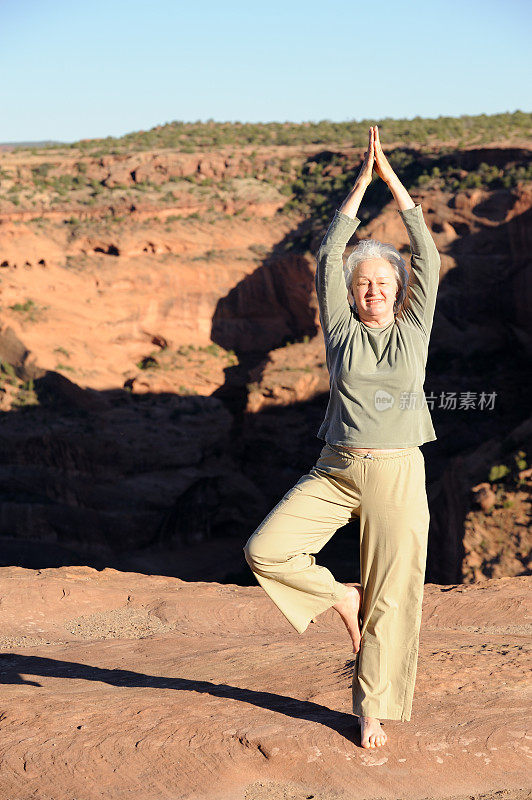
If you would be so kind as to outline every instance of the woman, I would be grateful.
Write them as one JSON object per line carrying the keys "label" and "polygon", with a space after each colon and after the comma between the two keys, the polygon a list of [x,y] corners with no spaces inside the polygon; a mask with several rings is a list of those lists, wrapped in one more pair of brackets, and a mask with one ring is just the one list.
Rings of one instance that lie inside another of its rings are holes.
{"label": "woman", "polygon": [[[380,747],[388,741],[379,719],[410,720],[416,673],[429,522],[424,458],[419,446],[436,438],[423,392],[427,354],[438,286],[440,259],[419,204],[415,204],[385,158],[376,126],[370,128],[368,149],[355,185],[335,214],[317,254],[316,286],[330,378],[330,395],[326,414],[317,436],[326,441],[316,465],[292,487],[253,533],[244,547],[245,557],[260,584],[297,631],[302,634],[316,615],[331,607],[339,613],[350,634],[356,654],[352,688],[352,712],[359,717],[362,747]],[[342,252],[360,222],[356,215],[365,190],[372,180],[372,168],[389,186],[409,236],[411,256],[410,281],[402,258],[393,246],[368,239],[359,243],[343,267]],[[356,516],[360,517],[360,585],[350,586],[337,582],[329,570],[316,564],[315,556],[338,529]],[[411,288],[408,303],[404,304],[408,282]]]}

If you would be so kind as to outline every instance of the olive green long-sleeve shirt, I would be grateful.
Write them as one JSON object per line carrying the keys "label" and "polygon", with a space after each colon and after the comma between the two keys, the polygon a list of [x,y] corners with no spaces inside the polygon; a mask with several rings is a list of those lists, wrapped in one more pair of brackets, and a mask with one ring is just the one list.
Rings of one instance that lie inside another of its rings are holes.
{"label": "olive green long-sleeve shirt", "polygon": [[349,304],[343,269],[343,251],[361,221],[337,210],[318,251],[315,281],[319,305],[320,320],[325,340],[327,364],[330,378],[330,395],[325,417],[316,436],[330,444],[384,449],[417,446],[436,439],[423,388],[429,341],[439,281],[440,256],[424,219],[420,203],[413,208],[398,211],[408,232],[411,255],[411,264],[408,300],[393,321],[382,327],[370,327],[358,318]]}

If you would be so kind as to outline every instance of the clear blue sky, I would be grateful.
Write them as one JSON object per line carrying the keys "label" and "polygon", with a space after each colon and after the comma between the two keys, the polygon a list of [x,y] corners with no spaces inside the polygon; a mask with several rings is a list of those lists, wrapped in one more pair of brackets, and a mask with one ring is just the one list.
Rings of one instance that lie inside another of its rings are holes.
{"label": "clear blue sky", "polygon": [[70,142],[82,138],[118,136],[175,120],[303,121],[430,117],[531,110],[532,62],[530,54],[532,7],[530,0],[395,0],[320,2],[314,0],[218,1],[144,0],[0,0],[0,142],[53,139]]}

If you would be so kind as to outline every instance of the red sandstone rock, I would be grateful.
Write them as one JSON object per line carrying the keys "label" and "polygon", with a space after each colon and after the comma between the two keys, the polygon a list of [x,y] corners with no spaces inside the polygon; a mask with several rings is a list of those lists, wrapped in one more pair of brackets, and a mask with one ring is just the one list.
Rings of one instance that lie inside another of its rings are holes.
{"label": "red sandstone rock", "polygon": [[[309,223],[303,215],[277,213],[288,197],[277,190],[281,157],[296,166],[315,155],[317,147],[260,148],[251,161],[253,147],[196,153],[142,152],[92,158],[70,151],[32,155],[25,152],[4,152],[1,166],[21,190],[32,188],[32,168],[50,162],[53,177],[76,176],[81,163],[87,176],[108,186],[91,206],[81,188],[54,204],[45,190],[21,199],[19,206],[0,200],[0,268],[2,304],[0,358],[15,369],[16,379],[6,379],[0,390],[3,429],[4,463],[15,500],[4,503],[3,533],[67,538],[74,529],[81,538],[115,543],[125,537],[153,537],[166,514],[170,531],[175,507],[190,488],[200,498],[205,483],[224,475],[237,475],[242,509],[253,494],[244,477],[248,450],[265,474],[255,473],[256,490],[265,508],[280,489],[310,463],[316,444],[313,438],[328,384],[314,290],[314,256],[324,229],[316,228],[306,254],[284,248],[294,230]],[[499,367],[505,353],[532,350],[528,256],[530,248],[531,187],[521,184],[513,191],[468,190],[450,195],[431,189],[417,195],[442,257],[441,285],[429,352],[444,364],[461,355]],[[521,528],[526,530],[530,513],[522,500],[515,524],[510,509],[500,509],[504,546],[495,547],[495,531],[475,517],[472,537],[467,529],[471,486],[485,479],[485,469],[499,457],[500,432],[487,432],[481,447],[466,457],[430,463],[438,477],[429,485],[435,547],[428,566],[442,581],[485,577],[484,567],[516,574],[529,562]],[[392,201],[357,235],[392,241],[407,254],[408,238]],[[114,473],[108,495],[100,482],[88,501],[73,470],[109,478],[107,448],[120,453],[124,434],[135,444],[119,462],[129,475]],[[39,386],[55,395],[61,414],[35,408],[23,419],[15,411],[24,400],[24,383],[48,376]],[[235,364],[229,355],[159,362],[163,348],[175,356],[181,346],[207,347],[214,341],[225,351],[238,351]],[[208,517],[231,528],[233,496],[224,502],[222,483],[207,503]],[[177,445],[169,441],[171,406],[180,419],[181,397],[188,393],[199,402],[184,423]],[[229,455],[214,466],[210,460],[230,445],[245,456],[238,467]],[[132,484],[147,507],[124,514]],[[487,152],[491,163],[505,162],[508,147],[494,143]],[[211,191],[184,179],[193,175],[215,176]],[[487,545],[479,566],[462,561],[462,546],[475,560],[483,540]],[[505,280],[509,301],[500,309],[494,288]],[[463,158],[477,164],[484,159],[482,149],[465,148]],[[157,186],[132,198],[127,191],[148,181]],[[39,501],[27,499],[34,488],[34,468],[39,470]],[[262,452],[249,432],[253,425],[264,443]],[[159,365],[146,370],[144,360],[156,353]],[[355,163],[361,148],[341,148]],[[191,536],[201,536],[209,523],[199,521]],[[283,343],[306,336],[311,340],[284,348]],[[207,402],[213,394],[225,400],[213,409]],[[467,431],[466,424],[451,433],[456,442]],[[147,402],[144,408],[128,406],[131,399]],[[508,393],[519,400],[508,375]],[[63,484],[55,470],[67,473]]]}
{"label": "red sandstone rock", "polygon": [[0,605],[3,614],[0,647],[3,770],[2,791],[6,798],[52,797],[56,800],[130,796],[143,800],[269,800],[315,798],[330,800],[479,798],[526,800],[529,790],[529,663],[531,578],[492,580],[469,586],[426,585],[412,720],[383,722],[389,741],[384,748],[364,750],[351,709],[352,652],[343,623],[331,608],[300,638],[259,587],[184,582],[178,579],[78,566],[34,571],[14,567],[0,569]]}
{"label": "red sandstone rock", "polygon": [[471,491],[474,495],[474,500],[484,512],[490,511],[496,501],[496,495],[492,490],[490,484],[485,482],[473,487]]}

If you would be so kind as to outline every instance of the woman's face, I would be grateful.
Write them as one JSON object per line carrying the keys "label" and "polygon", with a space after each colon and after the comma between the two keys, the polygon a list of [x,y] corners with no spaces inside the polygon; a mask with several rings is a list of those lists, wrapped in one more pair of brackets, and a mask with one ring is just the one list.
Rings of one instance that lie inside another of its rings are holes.
{"label": "woman's face", "polygon": [[352,286],[352,292],[360,318],[373,320],[387,319],[393,316],[393,305],[400,290],[391,264],[383,258],[372,258],[359,263],[353,275]]}

